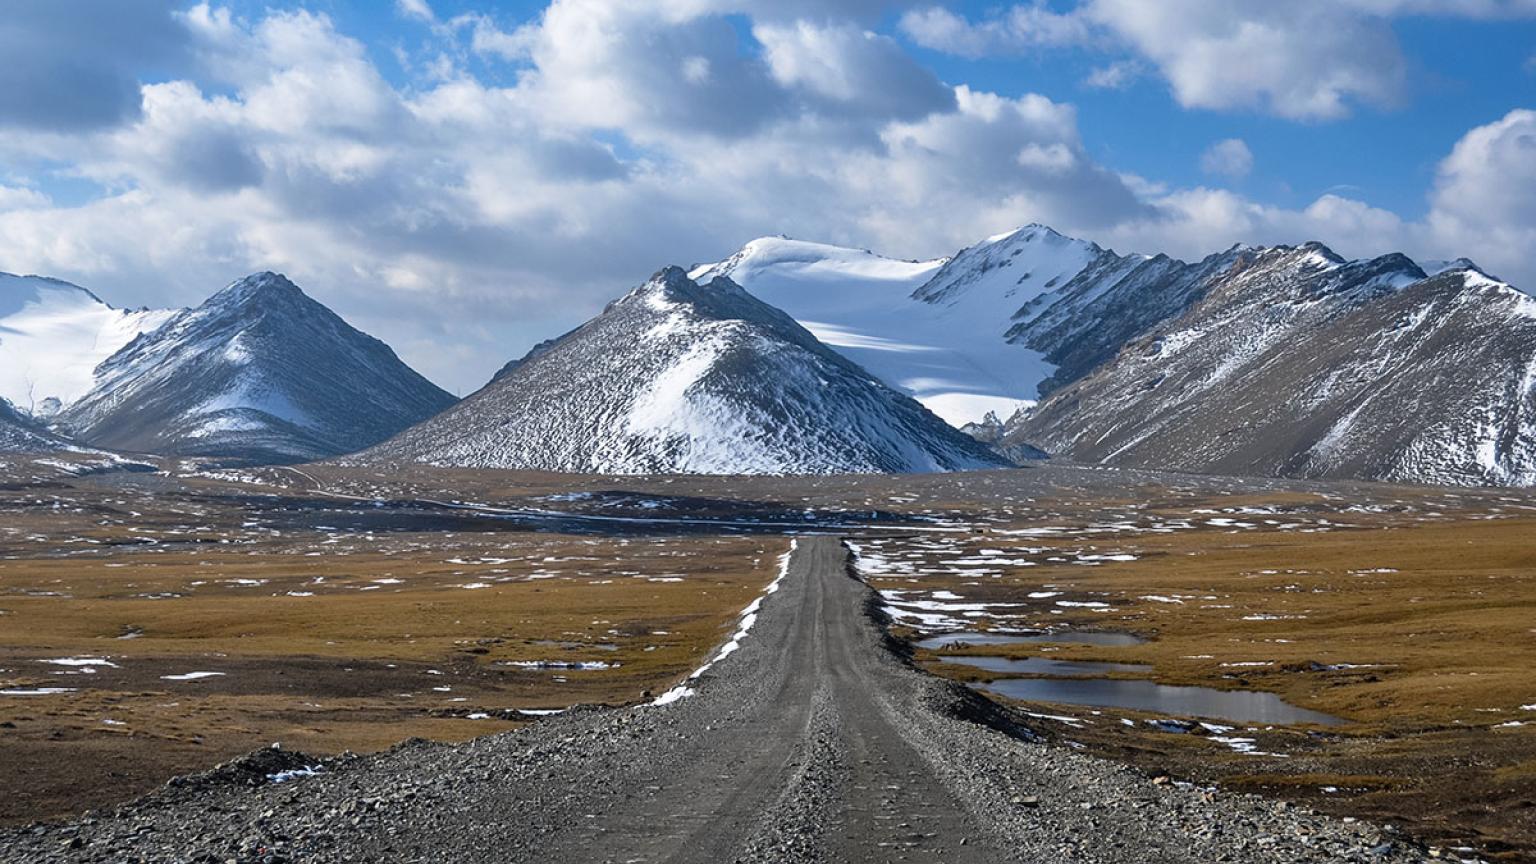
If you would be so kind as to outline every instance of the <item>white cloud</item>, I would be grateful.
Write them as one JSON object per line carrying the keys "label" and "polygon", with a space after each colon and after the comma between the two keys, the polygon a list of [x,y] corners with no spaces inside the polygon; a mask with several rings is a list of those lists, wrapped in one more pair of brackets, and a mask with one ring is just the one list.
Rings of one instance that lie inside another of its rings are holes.
{"label": "white cloud", "polygon": [[1153,4],[1134,0],[1089,0],[1083,12],[1156,65],[1181,105],[1192,108],[1261,110],[1294,119],[1330,119],[1344,116],[1360,103],[1382,108],[1399,103],[1405,94],[1408,67],[1389,24],[1382,18],[1360,15],[1333,0],[1296,0],[1281,4],[1255,0],[1165,0]]}
{"label": "white cloud", "polygon": [[472,50],[478,54],[491,56],[510,61],[523,61],[530,58],[538,30],[536,26],[528,25],[509,31],[502,30],[487,16],[475,15],[454,19],[461,26],[467,25],[470,29]]}
{"label": "white cloud", "polygon": [[1390,108],[1407,98],[1408,65],[1391,24],[1392,17],[1415,15],[1492,19],[1536,16],[1536,0],[1227,0],[1079,0],[1078,5],[1060,13],[1040,0],[1011,6],[974,22],[937,5],[908,12],[901,20],[902,30],[919,45],[969,57],[1022,53],[1049,47],[1072,46],[1132,55],[1095,68],[1084,83],[1099,89],[1120,89],[1136,77],[1145,61],[1170,85],[1174,98],[1185,108],[1258,111],[1298,120],[1329,120],[1344,117],[1360,107]]}
{"label": "white cloud", "polygon": [[[528,23],[463,16],[431,27],[432,53],[512,63],[499,85],[452,64],[398,87],[377,70],[366,49],[319,13],[275,11],[247,21],[204,3],[178,18],[203,66],[200,75],[140,87],[136,110],[113,129],[69,137],[38,130],[0,134],[0,269],[49,273],[82,282],[123,304],[194,302],[240,274],[262,268],[282,269],[342,314],[392,344],[408,362],[455,390],[471,390],[511,356],[584,318],[659,265],[715,259],[756,235],[784,232],[911,257],[941,255],[995,232],[1034,220],[1127,249],[1197,256],[1229,243],[1324,240],[1353,255],[1399,248],[1445,257],[1469,253],[1514,279],[1535,222],[1516,192],[1529,187],[1530,111],[1470,133],[1442,167],[1430,219],[1412,223],[1348,197],[1324,196],[1302,211],[1268,207],[1221,189],[1171,189],[1109,170],[1081,139],[1075,107],[1040,95],[1003,96],[967,86],[943,86],[891,39],[868,31],[876,0],[790,6],[765,0],[558,0]],[[18,164],[46,157],[107,190],[81,206],[55,203]],[[1492,196],[1487,213],[1469,203]]]}
{"label": "white cloud", "polygon": [[979,22],[971,22],[947,9],[935,6],[907,12],[900,20],[900,27],[913,41],[922,46],[971,57],[1022,52],[1040,46],[1056,46],[1083,43],[1090,39],[1090,23],[1078,14],[1054,12],[1041,0],[1028,5],[1019,5]]}
{"label": "white cloud", "polygon": [[800,89],[836,104],[841,111],[851,110],[887,117],[917,118],[931,112],[955,107],[954,96],[932,73],[912,60],[893,40],[850,25],[821,25],[802,20],[792,24],[759,24],[752,33],[763,46],[772,77],[783,86]]}
{"label": "white cloud", "polygon": [[[113,191],[82,206],[60,206],[20,191],[0,197],[0,242],[6,266],[74,278],[123,303],[189,303],[250,269],[283,269],[343,314],[389,341],[423,372],[457,389],[471,388],[522,347],[574,323],[656,266],[721,256],[752,236],[779,231],[937,256],[1004,226],[1036,219],[1070,225],[1106,225],[1142,206],[1117,177],[1094,162],[1081,144],[1073,108],[1033,94],[1014,99],[941,84],[890,40],[850,23],[752,21],[759,50],[743,50],[732,22],[679,0],[648,10],[594,0],[561,0],[536,22],[515,30],[524,69],[510,86],[495,87],[462,73],[397,90],[374,67],[363,47],[321,14],[277,11],[249,21],[204,4],[181,16],[212,83],[173,81],[141,88],[141,118],[111,133],[70,143],[72,170]],[[479,21],[467,19],[433,31],[471,51]]]}
{"label": "white cloud", "polygon": [[0,212],[25,209],[35,209],[48,206],[51,202],[47,196],[33,189],[17,186],[11,186],[0,184]]}
{"label": "white cloud", "polygon": [[1210,146],[1201,156],[1201,169],[1208,174],[1236,179],[1244,178],[1252,171],[1254,158],[1251,150],[1243,140],[1234,138],[1219,141]]}
{"label": "white cloud", "polygon": [[429,23],[436,21],[436,17],[427,0],[396,0],[397,11],[403,16]]}
{"label": "white cloud", "polygon": [[1536,264],[1530,260],[1530,250],[1536,249],[1536,190],[1536,111],[1521,108],[1492,123],[1474,129],[1467,133],[1439,165],[1428,224],[1439,254],[1445,257],[1469,255],[1530,291],[1536,291]]}
{"label": "white cloud", "polygon": [[1125,89],[1144,74],[1146,70],[1139,61],[1130,60],[1115,62],[1094,68],[1086,78],[1084,82],[1086,86],[1096,89],[1115,90]]}

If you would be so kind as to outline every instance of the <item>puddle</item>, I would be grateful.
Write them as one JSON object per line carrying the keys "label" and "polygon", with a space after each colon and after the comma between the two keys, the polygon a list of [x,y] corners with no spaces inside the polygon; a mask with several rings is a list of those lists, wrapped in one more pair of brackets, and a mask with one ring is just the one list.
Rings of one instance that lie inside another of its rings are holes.
{"label": "puddle", "polygon": [[1046,702],[1101,707],[1117,707],[1168,715],[1205,717],[1240,723],[1283,724],[1306,723],[1334,725],[1346,722],[1337,717],[1291,705],[1273,693],[1254,691],[1229,691],[1203,687],[1162,685],[1146,680],[1120,680],[1081,678],[1006,679],[975,685],[980,689],[1021,701]]}
{"label": "puddle", "polygon": [[1002,657],[971,656],[957,657],[948,656],[939,658],[942,663],[968,666],[992,672],[1070,677],[1091,677],[1120,672],[1125,673],[1149,674],[1153,671],[1150,665],[1103,662],[1074,661],[1037,657],[1015,659]]}
{"label": "puddle", "polygon": [[1126,647],[1142,644],[1147,640],[1130,633],[1102,631],[1061,631],[1032,634],[1005,634],[960,632],[944,634],[923,639],[914,643],[918,647],[935,651],[956,644],[977,645],[1053,643],[1062,644],[1084,644],[1111,647]]}

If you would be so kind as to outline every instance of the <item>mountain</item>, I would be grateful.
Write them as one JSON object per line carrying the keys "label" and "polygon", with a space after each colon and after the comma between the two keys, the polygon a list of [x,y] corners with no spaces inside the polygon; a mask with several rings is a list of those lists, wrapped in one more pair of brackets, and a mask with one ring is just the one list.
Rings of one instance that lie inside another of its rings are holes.
{"label": "mountain", "polygon": [[1533,485],[1536,476],[1536,300],[1460,260],[1423,268],[1400,254],[1349,262],[1317,243],[1300,246],[1235,250],[1209,263],[1188,308],[1125,343],[1106,364],[1057,390],[1039,406],[1009,421],[1000,445],[1031,445],[1084,462],[1217,473],[1354,478],[1451,485]]}
{"label": "mountain", "polygon": [[700,281],[726,276],[767,303],[786,312],[828,346],[914,398],[953,426],[980,420],[991,411],[1005,417],[1037,398],[1036,383],[1052,372],[1037,353],[1005,341],[1011,313],[1031,298],[1039,287],[1081,264],[1097,247],[1033,228],[994,238],[951,259],[914,262],[894,260],[863,251],[778,238],[757,239],[723,262],[696,267],[690,275]]}
{"label": "mountain", "polygon": [[28,416],[17,410],[6,399],[0,399],[0,453],[40,453],[66,449],[69,445]]}
{"label": "mountain", "polygon": [[93,387],[95,367],[140,334],[154,330],[176,313],[164,310],[122,310],[111,307],[84,288],[54,279],[0,273],[0,396],[24,412],[45,418],[80,398]]}
{"label": "mountain", "polygon": [[616,474],[663,473],[734,474],[916,472],[998,467],[1003,460],[825,345],[791,318],[720,276],[701,286],[679,268],[667,268],[579,328],[503,369],[491,383],[449,410],[349,460],[370,463],[420,462],[441,465]]}
{"label": "mountain", "polygon": [[955,427],[984,426],[988,414],[1006,418],[1113,355],[1123,342],[1164,318],[1177,314],[1198,296],[1198,286],[1221,255],[1192,266],[1163,256],[1121,255],[1037,224],[989,238],[948,258],[918,262],[894,260],[863,251],[778,238],[757,239],[723,262],[696,267],[690,275],[699,280],[725,275],[765,301],[785,311],[832,348],[918,400]]}
{"label": "mountain", "polygon": [[95,387],[59,415],[58,422],[84,443],[123,451],[229,457],[268,462],[302,461],[360,450],[448,407],[455,399],[404,365],[385,344],[358,331],[279,274],[264,272],[236,281],[198,307],[177,313],[153,332],[141,334],[97,367]]}

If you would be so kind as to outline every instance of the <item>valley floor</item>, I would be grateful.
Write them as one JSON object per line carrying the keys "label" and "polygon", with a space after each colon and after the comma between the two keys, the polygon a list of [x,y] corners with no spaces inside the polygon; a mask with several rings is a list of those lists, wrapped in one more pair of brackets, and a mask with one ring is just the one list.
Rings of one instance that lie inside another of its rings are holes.
{"label": "valley floor", "polygon": [[[90,825],[11,835],[0,847],[35,854],[81,837],[80,859],[134,848],[121,834],[151,824],[178,853],[203,847],[162,803],[209,795],[230,812],[224,840],[348,837],[383,860],[431,856],[384,830],[408,824],[316,777],[272,786],[263,778],[345,750],[378,751],[411,736],[454,742],[512,729],[453,750],[418,744],[380,757],[327,761],[324,773],[366,785],[403,771],[461,771],[463,790],[416,776],[408,825],[457,824],[439,808],[448,793],[481,796],[477,771],[533,778],[602,767],[606,779],[504,794],[526,824],[474,842],[590,844],[649,837],[609,851],[659,861],[705,825],[723,825],[713,860],[872,860],[938,853],[946,860],[993,860],[1004,847],[1070,860],[1127,860],[1125,851],[1172,840],[1159,821],[1186,812],[1185,833],[1246,839],[1239,861],[1415,847],[1370,825],[1393,824],[1453,857],[1530,860],[1536,837],[1536,643],[1529,628],[1536,599],[1536,498],[1514,493],[1200,478],[1062,467],[927,477],[809,478],[609,478],[417,469],[384,473],[327,466],[218,472],[166,464],[167,472],[70,477],[22,462],[8,465],[0,494],[0,742],[2,819],[14,824],[125,803],[166,781],[279,740],[260,760],[155,794],[163,801]],[[1068,681],[1087,668],[1090,681],[1270,693],[1338,724],[1252,720],[1169,723],[1177,709],[1012,701],[1006,693]],[[737,651],[696,680],[698,694],[663,708],[545,714],[574,704],[630,705],[652,701],[702,663],[740,625],[739,614],[776,576],[787,533],[802,536],[798,563]],[[866,587],[842,577],[841,546],[819,535],[848,539]],[[863,613],[865,599],[899,641],[893,655]],[[1250,791],[1301,804],[1288,811],[1235,794]],[[319,823],[281,814],[318,802]],[[1076,754],[1083,750],[1132,764],[1133,773]],[[1095,848],[1067,838],[1073,832],[1105,836]],[[1347,826],[1309,811],[1369,819]],[[990,692],[1001,708],[957,684]]]}

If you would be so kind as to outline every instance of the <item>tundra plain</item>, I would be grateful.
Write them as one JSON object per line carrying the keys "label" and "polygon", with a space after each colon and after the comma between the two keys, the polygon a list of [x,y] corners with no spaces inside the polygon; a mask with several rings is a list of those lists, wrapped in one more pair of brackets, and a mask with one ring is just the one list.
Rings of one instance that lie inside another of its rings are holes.
{"label": "tundra plain", "polygon": [[[771,580],[788,534],[828,534],[847,540],[901,651],[918,667],[987,692],[1048,746],[1082,750],[1200,787],[1261,794],[1333,814],[1398,825],[1446,855],[1527,861],[1536,849],[1536,614],[1536,498],[1525,493],[1201,477],[1066,467],[915,477],[750,478],[602,477],[410,468],[389,471],[325,465],[227,471],[171,461],[151,471],[74,474],[56,464],[10,459],[0,499],[0,757],[6,764],[0,819],[14,825],[122,804],[170,780],[274,743],[315,755],[382,750],[413,736],[453,742],[515,728],[572,705],[632,705],[656,698],[708,659]],[[1095,678],[1276,694],[1292,705],[1338,718],[1332,725],[1236,722],[1111,706],[1013,700],[999,693],[1002,680],[1059,680],[1060,672],[998,671],[996,658],[1118,664]],[[1134,634],[1136,644],[1089,644],[1052,634]],[[964,633],[937,649],[917,644],[939,633]],[[980,635],[1031,637],[1011,644],[985,644]],[[956,661],[987,655],[990,670]]]}

